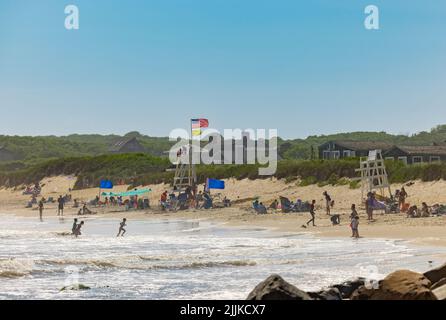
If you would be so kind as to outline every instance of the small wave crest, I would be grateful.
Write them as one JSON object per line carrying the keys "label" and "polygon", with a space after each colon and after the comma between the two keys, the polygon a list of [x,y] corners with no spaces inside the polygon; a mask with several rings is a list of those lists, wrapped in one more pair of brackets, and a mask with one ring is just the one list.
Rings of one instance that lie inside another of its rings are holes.
{"label": "small wave crest", "polygon": [[199,261],[186,263],[173,261],[164,261],[167,263],[158,263],[164,259],[161,259],[153,257],[137,256],[133,257],[119,257],[107,259],[73,260],[75,259],[43,260],[39,261],[39,263],[53,265],[58,265],[62,266],[67,265],[77,265],[92,266],[102,268],[116,268],[123,269],[146,270],[175,269],[177,270],[182,269],[191,269],[206,268],[231,266],[236,267],[252,266],[256,265],[257,262],[240,260],[228,261]]}
{"label": "small wave crest", "polygon": [[93,259],[89,260],[85,260],[63,259],[55,260],[57,259],[47,259],[43,260],[40,260],[39,263],[51,265],[62,265],[60,266],[69,265],[91,265],[99,267],[109,268],[113,267],[117,267],[119,266],[110,261]]}
{"label": "small wave crest", "polygon": [[12,258],[6,259],[0,259],[0,278],[13,278],[20,277],[28,275],[32,272],[34,264],[32,260]]}
{"label": "small wave crest", "polygon": [[154,265],[153,264],[152,269],[194,269],[207,268],[231,266],[243,267],[244,266],[252,266],[256,265],[256,263],[252,261],[206,261],[204,262],[193,262],[184,264],[162,265]]}

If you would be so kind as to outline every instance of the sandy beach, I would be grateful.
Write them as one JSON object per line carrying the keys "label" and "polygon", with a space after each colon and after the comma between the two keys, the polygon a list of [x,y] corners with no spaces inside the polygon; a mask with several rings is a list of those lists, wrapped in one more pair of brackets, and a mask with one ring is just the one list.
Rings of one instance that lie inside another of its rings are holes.
{"label": "sandy beach", "polygon": [[[346,238],[350,237],[349,218],[351,204],[355,203],[359,206],[360,222],[360,236],[366,238],[399,239],[407,240],[417,245],[446,246],[446,216],[408,219],[405,214],[384,214],[380,212],[375,212],[375,221],[367,222],[365,211],[360,203],[361,193],[360,189],[351,189],[347,186],[327,186],[322,188],[314,185],[305,187],[298,186],[296,182],[290,183],[275,179],[255,180],[243,180],[239,181],[231,179],[226,181],[226,189],[221,193],[236,203],[230,208],[206,210],[192,210],[173,212],[163,212],[159,210],[158,205],[159,196],[164,190],[168,189],[168,185],[156,185],[144,186],[152,189],[149,198],[152,206],[152,210],[142,211],[119,212],[114,208],[93,208],[97,213],[97,217],[139,219],[178,219],[212,221],[233,227],[242,227],[265,228],[282,232],[297,233],[310,233],[322,237],[339,237]],[[250,207],[253,198],[257,197],[267,205],[280,196],[285,196],[294,201],[299,198],[305,201],[313,199],[317,200],[316,221],[316,227],[303,228],[302,226],[309,218],[309,213],[290,213],[270,212],[266,215],[256,215]],[[411,185],[405,187],[409,195],[407,202],[418,205],[425,200],[429,205],[446,203],[445,181],[429,182],[414,181]],[[0,192],[0,213],[29,217],[38,217],[37,207],[32,208],[25,208],[30,196],[22,195],[22,191],[2,188]],[[59,194],[67,194],[74,184],[75,177],[67,176],[45,178],[42,183],[42,196],[57,198]],[[336,202],[332,213],[341,214],[341,224],[333,227],[325,212],[322,192],[326,190]],[[92,189],[76,190],[71,192],[73,198],[82,201],[92,200],[100,191],[96,188]],[[56,204],[46,204],[44,213],[44,217],[51,217],[56,216]],[[68,217],[76,215],[78,209],[72,208],[70,203],[66,208],[64,216]],[[115,186],[114,191],[122,191],[127,190],[128,186]],[[402,185],[393,185],[392,190],[399,189]]]}

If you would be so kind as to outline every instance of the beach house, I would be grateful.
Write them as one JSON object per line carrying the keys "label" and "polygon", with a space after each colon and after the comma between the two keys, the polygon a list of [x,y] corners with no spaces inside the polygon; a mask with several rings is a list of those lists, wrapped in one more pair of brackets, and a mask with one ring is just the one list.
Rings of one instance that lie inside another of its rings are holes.
{"label": "beach house", "polygon": [[111,153],[119,154],[120,153],[144,153],[145,149],[137,139],[136,137],[131,137],[133,138],[123,139],[119,140],[112,145],[110,146],[109,151]]}
{"label": "beach house", "polygon": [[429,146],[395,146],[383,153],[383,157],[387,160],[401,161],[407,164],[431,163],[443,161],[446,161],[446,145],[431,145]]}
{"label": "beach house", "polygon": [[339,159],[353,157],[364,157],[368,156],[370,150],[380,150],[383,152],[390,150],[394,145],[389,143],[384,142],[374,141],[364,141],[342,140],[336,140],[334,141],[329,141],[323,144],[318,147],[319,153],[319,158],[328,160],[331,159]]}

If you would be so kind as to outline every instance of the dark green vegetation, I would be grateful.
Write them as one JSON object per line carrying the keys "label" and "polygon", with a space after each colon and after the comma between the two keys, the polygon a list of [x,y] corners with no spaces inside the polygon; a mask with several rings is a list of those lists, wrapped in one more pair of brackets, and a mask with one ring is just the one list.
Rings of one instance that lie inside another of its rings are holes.
{"label": "dark green vegetation", "polygon": [[[9,136],[0,136],[0,145],[12,152],[18,160],[8,163],[0,163],[0,170],[7,168],[10,170],[32,165],[46,160],[73,157],[95,156],[108,153],[109,147],[116,142],[124,138],[136,137],[143,146],[147,154],[158,156],[165,156],[164,152],[169,150],[173,143],[169,141],[167,137],[151,137],[135,132],[130,132],[123,137],[116,135],[72,135],[60,137],[52,136],[29,137]],[[342,133],[329,135],[311,136],[305,139],[284,140],[279,138],[279,154],[284,159],[310,159],[312,147],[317,155],[317,147],[327,141],[334,140],[379,141],[402,145],[429,145],[435,142],[446,142],[446,125],[440,125],[428,132],[421,132],[412,136],[388,134],[384,132],[364,132]]]}
{"label": "dark green vegetation", "polygon": [[[144,148],[146,153],[157,156],[162,156],[164,152],[169,150],[173,142],[170,142],[168,138],[158,137],[151,137],[139,134],[138,132],[130,132],[124,136],[112,135],[72,135],[60,137],[52,136],[29,137],[9,136],[0,136],[0,145],[12,152],[19,161],[14,161],[13,163],[23,167],[37,163],[43,160],[73,157],[95,156],[109,153],[110,146],[120,140],[136,137]],[[2,168],[0,162],[0,169]]]}
{"label": "dark green vegetation", "polygon": [[[132,132],[123,136],[127,138],[136,137],[145,149],[146,154],[107,155],[110,145],[124,138],[118,135],[73,135],[61,137],[50,136],[38,137],[0,136],[0,145],[14,153],[19,160],[0,163],[0,185],[16,186],[24,183],[28,184],[36,182],[47,176],[62,175],[75,175],[79,178],[76,183],[77,188],[97,186],[100,179],[109,178],[115,181],[137,185],[172,181],[173,173],[165,170],[170,164],[165,156],[165,151],[169,150],[173,143],[166,138],[159,138],[142,135],[137,132]],[[317,147],[326,141],[347,139],[359,141],[370,140],[388,142],[403,145],[424,145],[446,141],[446,125],[440,125],[428,132],[423,132],[410,136],[388,134],[384,132],[359,132],[317,136],[311,136],[305,139],[287,140],[279,139],[279,154],[284,160],[279,162],[276,177],[292,183],[299,179],[299,184],[303,186],[313,184],[323,186],[329,184],[349,184],[351,188],[358,188],[358,182],[350,179],[356,177],[355,170],[358,165],[357,159],[349,159],[334,161],[309,160],[312,148],[317,155]],[[446,164],[426,164],[407,167],[399,163],[388,162],[388,169],[391,182],[403,182],[416,179],[428,181],[446,178]],[[207,177],[218,178],[254,179],[267,177],[258,176],[258,165],[215,165],[213,166],[198,166],[197,172],[200,183],[204,182]]]}
{"label": "dark green vegetation", "polygon": [[108,178],[113,180],[115,184],[120,183],[133,183],[134,179],[142,175],[150,175],[154,182],[158,182],[153,177],[161,174],[161,177],[165,170],[170,164],[167,158],[162,158],[144,154],[118,154],[116,155],[102,155],[94,157],[87,156],[83,157],[57,159],[51,160],[28,167],[10,172],[4,171],[0,173],[0,185],[15,186],[22,184],[30,184],[35,183],[46,177],[60,175],[73,175],[77,176],[75,188],[80,188],[98,186],[100,179]]}
{"label": "dark green vegetation", "polygon": [[[123,183],[135,186],[152,184],[164,182],[171,183],[173,179],[173,172],[165,172],[171,166],[168,159],[144,154],[126,154],[122,155],[104,155],[93,157],[82,157],[51,160],[28,167],[12,171],[0,168],[0,185],[11,187],[38,182],[45,177],[59,175],[77,175],[76,188],[97,187],[100,179],[111,179],[116,184]],[[355,170],[358,166],[358,159],[347,159],[343,160],[288,160],[280,161],[275,177],[284,180],[289,183],[297,183],[301,186],[316,184],[320,186],[331,185],[350,185],[350,188],[358,188],[358,182],[350,179],[357,176]],[[406,166],[402,163],[390,161],[386,163],[391,182],[403,183],[411,180],[420,179],[424,181],[433,181],[446,178],[446,163]],[[207,177],[221,179],[226,178],[245,179],[267,179],[271,177],[258,176],[258,165],[202,165],[197,167],[197,172],[199,183],[203,183]]]}

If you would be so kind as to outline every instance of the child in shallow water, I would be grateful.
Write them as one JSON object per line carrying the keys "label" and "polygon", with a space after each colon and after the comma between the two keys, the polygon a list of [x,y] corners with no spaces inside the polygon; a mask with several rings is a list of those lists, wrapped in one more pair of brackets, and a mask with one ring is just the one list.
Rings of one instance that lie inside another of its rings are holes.
{"label": "child in shallow water", "polygon": [[[118,232],[117,237],[122,236],[126,233],[126,230],[124,228],[126,225],[126,218],[123,218],[123,220],[120,224],[120,226]],[[122,235],[121,233],[122,231]]]}
{"label": "child in shallow water", "polygon": [[81,229],[84,224],[84,221],[81,221],[80,224],[77,225],[75,230],[74,234],[76,238],[80,235],[81,235]]}

